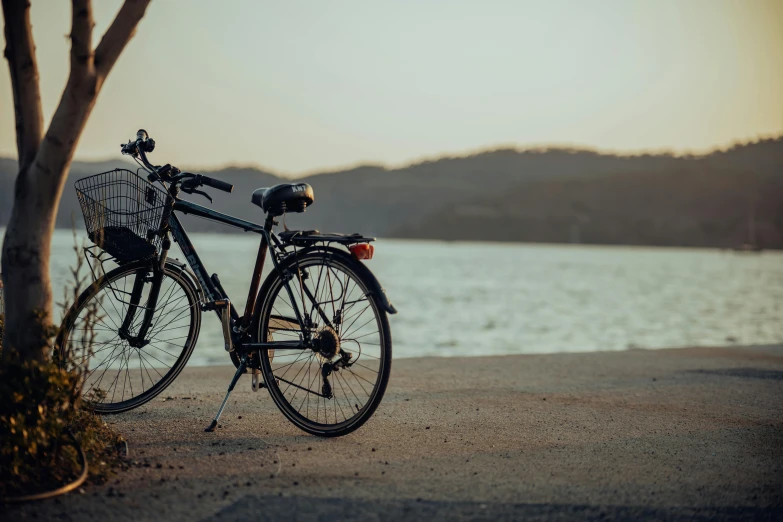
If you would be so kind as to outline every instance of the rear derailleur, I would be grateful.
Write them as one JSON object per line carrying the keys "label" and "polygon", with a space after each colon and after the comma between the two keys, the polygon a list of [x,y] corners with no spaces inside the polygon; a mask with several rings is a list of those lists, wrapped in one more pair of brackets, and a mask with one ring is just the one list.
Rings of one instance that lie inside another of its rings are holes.
{"label": "rear derailleur", "polygon": [[330,399],[333,397],[331,384],[327,378],[334,372],[338,372],[342,368],[349,368],[352,364],[350,361],[353,355],[353,354],[342,349],[339,350],[340,356],[336,361],[325,362],[322,366],[321,371],[323,384],[321,392],[323,397]]}

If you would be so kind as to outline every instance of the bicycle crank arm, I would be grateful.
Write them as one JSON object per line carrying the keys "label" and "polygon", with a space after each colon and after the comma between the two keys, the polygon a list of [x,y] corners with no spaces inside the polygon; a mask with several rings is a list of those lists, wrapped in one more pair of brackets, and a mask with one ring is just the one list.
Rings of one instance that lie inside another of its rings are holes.
{"label": "bicycle crank arm", "polygon": [[251,370],[251,388],[253,392],[257,392],[259,389],[267,387],[265,383],[259,379],[261,373],[259,369],[255,368]]}
{"label": "bicycle crank arm", "polygon": [[[230,352],[234,350],[234,342],[232,336],[232,326],[233,316],[236,312],[234,311],[233,306],[229,298],[225,298],[206,303],[202,307],[202,311],[215,311],[221,322],[221,328],[224,339],[224,345],[225,351]],[[212,276],[216,279],[216,274]]]}
{"label": "bicycle crank arm", "polygon": [[234,349],[232,337],[231,326],[232,321],[231,316],[231,301],[227,298],[222,300],[216,300],[214,303],[218,311],[221,322],[224,341],[224,347],[226,352],[230,352]]}

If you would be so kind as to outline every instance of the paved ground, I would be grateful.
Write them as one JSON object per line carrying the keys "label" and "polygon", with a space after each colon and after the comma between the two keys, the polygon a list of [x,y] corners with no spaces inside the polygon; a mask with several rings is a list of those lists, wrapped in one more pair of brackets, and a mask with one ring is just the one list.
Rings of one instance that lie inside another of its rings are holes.
{"label": "paved ground", "polygon": [[219,403],[232,371],[227,367],[188,369],[162,397],[135,411],[105,419],[127,436],[134,466],[106,485],[54,500],[10,509],[3,520],[244,520],[331,520],[468,519],[491,520],[540,519],[783,520],[783,346],[452,359],[399,360],[394,363],[389,391],[375,416],[361,430],[341,439],[318,439],[299,432],[279,413],[265,391],[251,393],[248,376],[239,383],[217,433],[203,433]]}

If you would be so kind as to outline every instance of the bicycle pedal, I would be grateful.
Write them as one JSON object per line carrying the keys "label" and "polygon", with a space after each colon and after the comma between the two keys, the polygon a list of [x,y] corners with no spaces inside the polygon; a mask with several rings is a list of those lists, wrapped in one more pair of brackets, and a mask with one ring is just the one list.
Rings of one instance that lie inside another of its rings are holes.
{"label": "bicycle pedal", "polygon": [[251,369],[251,382],[252,392],[256,392],[260,389],[266,387],[265,383],[260,381],[259,377],[261,373],[259,369]]}

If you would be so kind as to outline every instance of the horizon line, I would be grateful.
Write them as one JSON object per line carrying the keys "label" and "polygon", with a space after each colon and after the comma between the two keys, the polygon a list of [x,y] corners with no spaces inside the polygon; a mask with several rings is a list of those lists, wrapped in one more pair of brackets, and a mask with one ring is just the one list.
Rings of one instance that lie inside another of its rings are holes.
{"label": "horizon line", "polygon": [[[376,168],[388,171],[399,170],[444,160],[463,159],[503,151],[512,151],[518,153],[526,153],[531,152],[540,153],[555,152],[586,153],[623,158],[630,158],[646,156],[667,156],[675,158],[697,159],[721,152],[726,152],[735,148],[753,145],[763,142],[783,140],[783,133],[758,135],[755,139],[737,140],[728,143],[701,150],[687,149],[677,150],[668,148],[654,149],[630,149],[624,150],[595,147],[565,142],[535,143],[526,145],[500,144],[457,152],[443,152],[416,157],[397,164],[387,164],[365,160],[343,165],[310,170],[295,174],[275,171],[254,163],[228,163],[201,167],[187,166],[182,170],[196,170],[202,172],[211,172],[229,169],[251,169],[285,179],[299,179],[308,177],[349,171],[361,168]],[[108,157],[104,159],[88,159],[74,158],[72,162],[87,163],[105,163],[115,161],[130,161],[123,158]],[[17,159],[14,157],[0,157],[0,159]]]}

